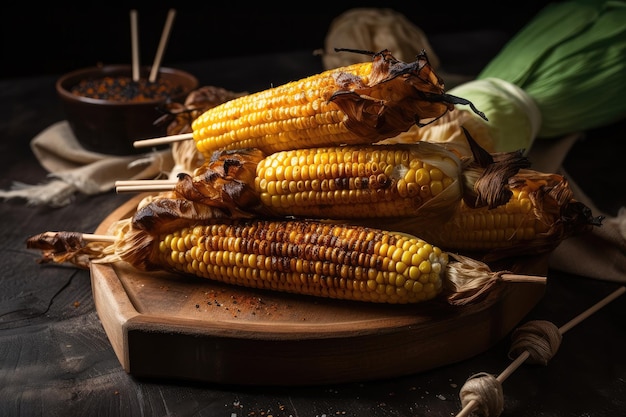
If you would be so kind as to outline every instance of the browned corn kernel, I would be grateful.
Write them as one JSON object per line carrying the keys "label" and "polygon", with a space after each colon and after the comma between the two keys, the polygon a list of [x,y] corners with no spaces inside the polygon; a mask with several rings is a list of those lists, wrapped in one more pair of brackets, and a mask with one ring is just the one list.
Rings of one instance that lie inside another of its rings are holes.
{"label": "browned corn kernel", "polygon": [[277,152],[265,158],[258,164],[255,187],[263,206],[276,215],[290,215],[320,218],[351,218],[405,216],[417,216],[422,206],[447,190],[452,196],[449,200],[454,201],[461,198],[460,163],[451,153],[433,151],[429,145],[423,143],[417,146],[376,146],[317,148]]}
{"label": "browned corn kernel", "polygon": [[442,291],[444,274],[448,260],[447,254],[426,242],[413,236],[392,233],[377,229],[317,222],[279,222],[259,220],[189,227],[159,237],[157,260],[166,268],[235,285],[341,299],[397,304],[421,302],[435,298]]}

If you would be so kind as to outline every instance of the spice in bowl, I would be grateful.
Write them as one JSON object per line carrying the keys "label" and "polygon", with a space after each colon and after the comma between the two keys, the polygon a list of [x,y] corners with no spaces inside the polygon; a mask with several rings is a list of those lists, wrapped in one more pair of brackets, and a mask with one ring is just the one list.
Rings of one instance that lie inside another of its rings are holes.
{"label": "spice in bowl", "polygon": [[102,78],[82,80],[70,90],[72,93],[79,96],[103,100],[109,100],[123,102],[134,102],[158,100],[166,100],[171,97],[180,95],[184,91],[183,86],[175,83],[171,79],[163,78],[158,79],[154,82],[150,82],[146,79],[141,79],[137,81],[133,81],[131,77],[123,76],[107,76]]}
{"label": "spice in bowl", "polygon": [[104,154],[123,155],[143,153],[147,150],[133,147],[133,142],[143,139],[166,136],[166,127],[155,122],[163,115],[166,104],[174,102],[183,103],[187,95],[198,87],[198,81],[193,75],[177,69],[160,68],[154,83],[148,80],[149,68],[141,68],[139,81],[132,81],[132,69],[130,65],[109,65],[82,69],[66,74],[58,79],[56,85],[57,92],[64,107],[66,118],[79,144],[88,150]]}

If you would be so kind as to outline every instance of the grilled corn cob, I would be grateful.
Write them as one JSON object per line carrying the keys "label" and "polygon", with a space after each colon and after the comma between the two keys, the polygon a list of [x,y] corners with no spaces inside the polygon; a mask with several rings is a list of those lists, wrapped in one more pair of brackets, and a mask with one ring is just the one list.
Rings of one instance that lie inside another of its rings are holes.
{"label": "grilled corn cob", "polygon": [[551,251],[565,239],[571,236],[588,230],[592,227],[601,225],[602,217],[594,217],[588,207],[574,199],[572,190],[564,177],[557,174],[547,174],[529,170],[523,170],[509,179],[509,188],[513,194],[507,203],[494,208],[483,207],[477,208],[473,207],[465,201],[460,201],[457,210],[449,221],[439,228],[429,228],[421,230],[420,236],[437,245],[448,250],[486,253],[485,260],[491,261],[509,256],[534,255]]}
{"label": "grilled corn cob", "polygon": [[304,149],[278,152],[266,156],[257,149],[215,153],[213,158],[192,176],[181,174],[175,189],[181,198],[221,207],[228,211],[238,210],[268,217],[296,216],[300,217],[338,219],[400,217],[423,218],[424,222],[448,218],[463,194],[463,164],[455,154],[438,145],[422,142],[410,145],[379,146],[375,145]]}
{"label": "grilled corn cob", "polygon": [[140,263],[146,265],[144,259],[149,259],[148,268],[175,271],[251,288],[261,288],[300,294],[352,300],[393,303],[411,303],[433,299],[441,292],[443,273],[448,262],[447,254],[420,239],[361,227],[299,221],[239,220],[185,228],[157,236],[146,253],[132,249],[121,254],[122,259],[132,264]]}
{"label": "grilled corn cob", "polygon": [[539,277],[523,277],[512,274],[491,272],[487,265],[463,256],[448,253],[413,235],[343,223],[297,220],[239,219],[224,218],[218,210],[212,210],[205,205],[187,200],[163,197],[151,201],[137,210],[132,217],[119,220],[110,226],[110,235],[93,235],[89,237],[75,232],[47,232],[27,239],[27,248],[43,250],[43,262],[70,262],[87,268],[91,265],[79,262],[88,258],[91,263],[111,263],[125,261],[141,271],[170,271],[240,286],[329,298],[377,303],[402,304],[423,302],[444,294],[450,303],[456,305],[474,301],[500,280],[535,280]]}
{"label": "grilled corn cob", "polygon": [[421,53],[413,63],[399,62],[385,49],[378,53],[354,51],[373,55],[373,61],[326,71],[319,74],[232,100],[206,111],[192,122],[193,138],[200,153],[208,160],[213,151],[223,149],[258,148],[267,153],[291,149],[348,144],[369,144],[394,136],[409,129],[412,125],[427,123],[454,109],[454,104],[467,104],[480,115],[484,117],[469,101],[445,93],[443,81],[433,72],[425,53]]}

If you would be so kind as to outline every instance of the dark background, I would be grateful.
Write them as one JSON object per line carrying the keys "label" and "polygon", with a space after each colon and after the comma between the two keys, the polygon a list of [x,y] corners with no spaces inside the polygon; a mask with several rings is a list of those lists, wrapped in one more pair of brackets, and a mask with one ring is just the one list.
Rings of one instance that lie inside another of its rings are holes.
{"label": "dark background", "polygon": [[[3,5],[2,34],[2,64],[0,68],[0,78],[62,73],[79,68],[99,64],[131,63],[130,21],[129,12],[133,8],[138,11],[140,52],[142,65],[152,65],[168,10],[173,7],[177,12],[162,65],[172,66],[180,62],[237,56],[247,56],[296,50],[314,50],[323,48],[324,40],[332,20],[348,9],[359,7],[384,7],[393,9],[403,14],[425,32],[428,38],[458,32],[493,31],[507,38],[513,35],[545,5],[548,1],[504,2],[466,2],[460,5],[437,1],[340,2],[324,4],[317,2],[292,2],[290,7],[273,5],[268,2],[259,2],[253,7],[241,2],[205,2],[106,2],[72,5],[56,2],[37,4],[25,2]],[[467,47],[468,55],[473,50],[470,36]],[[249,71],[255,71],[255,64],[251,59]]]}

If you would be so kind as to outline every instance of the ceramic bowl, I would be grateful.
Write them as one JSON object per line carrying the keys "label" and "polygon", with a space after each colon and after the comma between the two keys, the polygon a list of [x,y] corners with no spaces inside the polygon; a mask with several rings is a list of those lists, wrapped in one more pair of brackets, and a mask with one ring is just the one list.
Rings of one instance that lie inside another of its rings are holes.
{"label": "ceramic bowl", "polygon": [[150,71],[149,67],[141,68],[139,81],[132,81],[132,67],[128,65],[107,65],[80,69],[61,76],[56,83],[56,90],[62,103],[67,120],[79,143],[86,149],[95,152],[116,155],[138,154],[146,152],[146,148],[135,148],[132,143],[138,140],[166,136],[166,126],[160,126],[154,123],[163,113],[163,107],[168,101],[183,102],[187,95],[198,87],[198,81],[195,76],[182,70],[164,67],[160,69],[154,82],[148,82]]}

